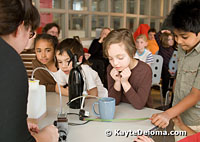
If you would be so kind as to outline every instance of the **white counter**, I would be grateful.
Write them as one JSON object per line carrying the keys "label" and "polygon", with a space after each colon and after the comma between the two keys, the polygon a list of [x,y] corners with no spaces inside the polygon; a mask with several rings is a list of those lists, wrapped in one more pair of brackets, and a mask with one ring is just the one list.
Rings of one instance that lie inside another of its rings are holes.
{"label": "white counter", "polygon": [[[150,130],[151,129],[155,127],[155,126],[151,124],[150,120],[143,120],[141,121],[117,122],[95,122],[93,121],[88,123],[84,125],[74,126],[69,126],[68,141],[69,142],[80,142],[78,141],[85,142],[132,142],[135,136],[128,136],[130,137],[122,136],[115,136],[115,131],[119,130],[124,131],[136,131],[140,129],[144,131]],[[141,110],[137,110],[133,108],[130,104],[124,103],[120,103],[120,105],[116,106],[115,117],[116,118],[139,118],[150,117],[155,113],[161,112],[161,111],[153,109],[147,108],[145,108]],[[49,124],[53,124],[54,121],[57,120],[57,115],[60,111],[60,100],[59,96],[55,93],[49,93],[51,92],[47,93],[47,116],[43,119],[39,121],[39,127],[41,128]],[[98,100],[95,99],[86,99],[85,105],[84,109],[90,112],[90,118],[96,118],[93,113],[91,107],[92,109],[92,104],[96,101]],[[78,113],[80,111],[77,109],[70,109],[66,106],[66,102],[68,102],[68,97],[62,97],[63,106],[63,110],[68,112],[69,113],[74,112]],[[68,117],[69,123],[82,123],[85,121],[80,121],[78,116],[74,115],[69,115]],[[111,137],[107,137],[104,132],[108,129],[112,131],[113,135]]]}

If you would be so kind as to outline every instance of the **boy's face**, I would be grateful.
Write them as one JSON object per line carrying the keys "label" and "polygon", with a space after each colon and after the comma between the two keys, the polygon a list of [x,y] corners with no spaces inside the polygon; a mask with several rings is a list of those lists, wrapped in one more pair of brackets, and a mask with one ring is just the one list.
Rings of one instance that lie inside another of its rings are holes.
{"label": "boy's face", "polygon": [[144,49],[147,45],[147,43],[144,39],[140,38],[138,39],[136,39],[136,46],[137,50],[144,50]]}
{"label": "boy's face", "polygon": [[52,62],[54,62],[54,49],[52,44],[50,44],[52,43],[46,40],[41,39],[37,41],[35,45],[35,51],[37,59],[43,64],[46,65]]}
{"label": "boy's face", "polygon": [[200,40],[200,34],[199,32],[197,36],[195,33],[190,32],[186,32],[179,30],[175,29],[174,31],[175,37],[175,39],[178,44],[179,45],[180,45],[182,49],[188,52],[190,52]]}
{"label": "boy's face", "polygon": [[109,61],[113,68],[114,68],[118,71],[122,71],[130,65],[131,58],[130,57],[125,49],[124,44],[119,43],[117,44],[111,44],[109,48],[108,49],[108,57]]}
{"label": "boy's face", "polygon": [[154,35],[157,33],[153,32],[149,32],[148,35],[149,40],[154,40],[155,39]]}
{"label": "boy's face", "polygon": [[71,61],[69,65],[70,58],[68,54],[66,54],[68,53],[64,51],[62,54],[63,55],[60,55],[60,51],[57,51],[56,54],[56,56],[59,68],[66,74],[68,75],[69,74],[71,69],[72,69],[72,63]]}

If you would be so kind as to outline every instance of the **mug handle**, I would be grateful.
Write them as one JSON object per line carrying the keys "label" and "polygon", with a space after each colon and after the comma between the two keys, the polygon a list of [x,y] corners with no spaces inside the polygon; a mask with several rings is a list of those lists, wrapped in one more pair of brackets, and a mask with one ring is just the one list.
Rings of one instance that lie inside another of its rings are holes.
{"label": "mug handle", "polygon": [[98,117],[100,117],[100,114],[96,113],[95,108],[95,104],[100,104],[98,102],[94,102],[92,106],[93,113]]}

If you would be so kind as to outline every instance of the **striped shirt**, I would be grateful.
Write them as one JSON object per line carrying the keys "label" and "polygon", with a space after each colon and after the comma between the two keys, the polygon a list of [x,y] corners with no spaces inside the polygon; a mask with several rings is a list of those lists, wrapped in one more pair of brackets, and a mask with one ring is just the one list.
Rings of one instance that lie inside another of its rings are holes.
{"label": "striped shirt", "polygon": [[136,53],[134,57],[135,58],[140,60],[148,64],[154,63],[153,62],[154,60],[152,54],[149,50],[145,49],[144,50],[142,54],[137,53],[139,52],[137,50]]}

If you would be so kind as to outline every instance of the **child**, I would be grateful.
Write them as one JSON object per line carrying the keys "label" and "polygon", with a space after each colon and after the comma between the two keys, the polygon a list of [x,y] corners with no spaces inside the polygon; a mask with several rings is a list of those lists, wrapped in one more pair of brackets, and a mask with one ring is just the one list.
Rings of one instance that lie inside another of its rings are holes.
{"label": "child", "polygon": [[[37,68],[38,67],[44,67],[48,69],[52,72],[57,72],[57,69],[55,65],[54,56],[54,52],[56,45],[57,47],[58,42],[57,38],[53,36],[46,34],[40,34],[36,36],[34,43],[34,47],[36,55],[36,59],[32,62],[33,69]],[[40,84],[45,85],[48,92],[55,92],[55,87],[56,83],[52,76],[46,71],[44,70],[37,70],[34,75],[36,79],[40,80]]]}
{"label": "child", "polygon": [[[108,96],[107,89],[103,87],[103,85],[96,71],[95,71],[90,67],[88,66],[84,56],[83,46],[82,45],[77,39],[68,38],[64,40],[63,40],[56,49],[56,52],[55,52],[59,68],[66,74],[66,78],[60,78],[62,81],[68,83],[69,74],[71,69],[72,69],[72,62],[68,62],[70,61],[70,58],[67,52],[67,50],[71,50],[72,53],[77,55],[78,57],[79,62],[83,63],[82,64],[81,66],[86,79],[86,85],[88,94],[90,95],[102,97],[106,97]],[[65,90],[68,90],[68,87],[66,87]],[[67,94],[66,94],[64,95],[69,95]]]}
{"label": "child", "polygon": [[154,114],[151,119],[153,124],[160,127],[165,128],[169,124],[169,120],[179,115],[180,113],[181,118],[185,124],[189,126],[197,132],[199,132],[200,122],[200,75],[199,68],[200,70],[200,53],[199,55],[200,47],[200,0],[182,0],[175,4],[173,9],[170,14],[172,18],[172,25],[174,28],[175,39],[179,46],[178,51],[178,67],[176,81],[175,90],[174,94],[173,107],[164,112],[158,114]]}
{"label": "child", "polygon": [[[200,138],[200,133],[197,133],[189,127],[183,123],[180,117],[180,116],[175,117],[177,118],[173,118],[174,125],[178,126],[182,131],[186,131],[187,135],[187,137],[183,139],[182,139],[179,141],[177,142],[199,142]],[[134,142],[153,142],[155,141],[147,136],[143,136],[145,135],[141,136],[136,136],[138,137],[134,139]]]}
{"label": "child", "polygon": [[145,35],[142,34],[140,35],[136,38],[136,48],[137,50],[135,55],[134,58],[138,59],[146,63],[147,63],[150,67],[152,62],[153,64],[153,58],[152,54],[148,49],[147,51],[146,47],[148,43],[147,44],[147,39]]}
{"label": "child", "polygon": [[152,52],[153,55],[157,54],[157,53],[159,49],[158,44],[157,44],[154,36],[156,33],[156,29],[152,28],[150,30],[149,28],[148,34],[148,38],[147,43],[148,41],[147,49],[151,52]]}
{"label": "child", "polygon": [[[174,42],[174,36],[170,31],[166,30],[161,30],[163,31],[158,32],[155,36],[157,42],[159,46],[159,49],[158,54],[162,56],[163,58],[162,75],[161,73],[162,83],[162,90],[163,96],[165,99],[166,95],[167,90],[168,92],[169,85],[170,75],[171,77],[169,70],[169,62],[172,56],[175,49],[176,44]],[[173,81],[170,83],[173,84]]]}
{"label": "child", "polygon": [[117,106],[120,102],[124,102],[132,104],[133,107],[137,109],[141,109],[145,107],[145,106],[150,107],[152,106],[150,94],[151,90],[152,76],[152,72],[150,67],[145,63],[139,60],[133,58],[134,53],[135,55],[136,50],[131,32],[129,30],[125,29],[118,29],[120,30],[115,30],[110,32],[108,36],[106,38],[103,44],[105,57],[108,57],[110,64],[107,69],[108,88],[109,96],[110,97],[116,98],[116,102]]}

